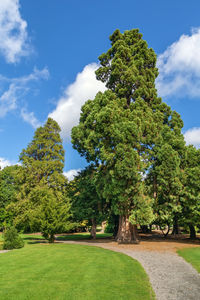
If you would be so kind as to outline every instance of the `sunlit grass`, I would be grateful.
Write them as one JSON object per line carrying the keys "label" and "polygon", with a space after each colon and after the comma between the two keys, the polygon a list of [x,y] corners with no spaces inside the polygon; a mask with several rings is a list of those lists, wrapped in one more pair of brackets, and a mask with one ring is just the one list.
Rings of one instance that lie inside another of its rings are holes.
{"label": "sunlit grass", "polygon": [[187,248],[180,250],[177,251],[179,255],[183,257],[187,262],[191,263],[194,268],[200,273],[200,247],[196,248]]}
{"label": "sunlit grass", "polygon": [[80,245],[52,244],[37,244],[33,245],[26,245],[24,249],[14,250],[0,255],[0,262],[1,266],[0,271],[0,299],[8,300],[13,299],[21,300],[25,299],[38,300],[49,299],[130,299],[139,300],[154,299],[154,295],[147,276],[140,264],[126,255],[99,248]]}

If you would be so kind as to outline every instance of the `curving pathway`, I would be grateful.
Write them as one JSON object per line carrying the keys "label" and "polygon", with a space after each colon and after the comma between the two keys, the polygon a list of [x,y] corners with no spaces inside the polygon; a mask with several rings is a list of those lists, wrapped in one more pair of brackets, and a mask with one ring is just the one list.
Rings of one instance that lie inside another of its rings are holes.
{"label": "curving pathway", "polygon": [[157,300],[200,300],[200,274],[188,263],[181,257],[175,253],[171,252],[145,251],[139,251],[130,249],[123,247],[123,248],[111,245],[107,243],[82,242],[66,241],[62,241],[62,243],[77,244],[101,247],[107,249],[114,251],[123,253],[139,261],[144,268],[149,277],[152,286],[156,295]]}
{"label": "curving pathway", "polygon": [[0,253],[5,253],[9,251],[10,250],[0,250]]}

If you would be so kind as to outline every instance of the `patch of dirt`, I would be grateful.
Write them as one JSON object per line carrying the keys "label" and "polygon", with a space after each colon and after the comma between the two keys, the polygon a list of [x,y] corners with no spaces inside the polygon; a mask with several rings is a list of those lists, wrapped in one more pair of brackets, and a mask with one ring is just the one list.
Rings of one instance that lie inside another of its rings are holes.
{"label": "patch of dirt", "polygon": [[141,241],[140,244],[134,245],[136,244],[120,244],[120,245],[115,242],[112,243],[115,247],[124,248],[132,250],[143,251],[170,252],[175,252],[180,249],[187,248],[200,247],[200,243],[196,244],[197,243],[185,242],[181,243],[178,241],[160,241],[156,240],[158,241]]}
{"label": "patch of dirt", "polygon": [[142,251],[171,252],[175,252],[180,249],[187,248],[200,247],[200,236],[195,240],[193,240],[189,239],[188,235],[171,236],[171,235],[167,237],[163,237],[161,233],[157,231],[158,232],[154,232],[151,234],[140,234],[141,239],[139,244],[119,244],[113,239],[107,239],[87,240],[78,241],[76,242],[83,243],[81,242],[94,243],[109,244],[109,246],[112,246],[123,249],[128,249],[138,251]]}

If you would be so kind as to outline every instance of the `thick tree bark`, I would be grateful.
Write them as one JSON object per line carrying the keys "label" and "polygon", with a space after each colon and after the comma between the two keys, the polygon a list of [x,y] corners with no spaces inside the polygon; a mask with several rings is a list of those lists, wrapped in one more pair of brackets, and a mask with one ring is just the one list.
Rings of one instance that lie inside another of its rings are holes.
{"label": "thick tree bark", "polygon": [[91,235],[93,239],[96,239],[96,222],[95,218],[92,218],[92,222]]}
{"label": "thick tree bark", "polygon": [[190,233],[190,238],[192,239],[196,239],[196,232],[195,227],[191,224],[189,225]]}
{"label": "thick tree bark", "polygon": [[128,244],[135,243],[133,244],[138,244],[139,242],[139,238],[137,232],[137,227],[136,225],[132,225],[129,221],[129,220],[128,216],[119,216],[119,222],[118,233],[116,239],[119,244],[121,243]]}

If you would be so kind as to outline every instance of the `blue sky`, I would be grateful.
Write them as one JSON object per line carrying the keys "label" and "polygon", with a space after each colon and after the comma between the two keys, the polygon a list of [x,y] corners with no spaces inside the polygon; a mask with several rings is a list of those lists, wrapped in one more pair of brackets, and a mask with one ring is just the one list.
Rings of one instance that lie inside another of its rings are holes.
{"label": "blue sky", "polygon": [[98,56],[109,48],[109,36],[117,27],[122,31],[134,28],[139,28],[148,44],[158,54],[158,65],[160,74],[157,80],[157,86],[159,94],[171,107],[180,113],[184,122],[183,132],[187,142],[199,147],[200,143],[200,122],[199,118],[200,104],[200,0],[187,1],[133,0],[76,0],[72,1],[64,0],[0,0],[0,165],[3,166],[16,163],[21,150],[31,141],[36,128],[45,122],[49,115],[57,120],[62,129],[62,135],[66,152],[65,172],[70,176],[85,166],[85,161],[72,148],[70,141],[70,129],[77,124],[81,105],[88,99],[93,99],[98,90],[105,90],[104,85],[95,79],[94,73],[98,63]]}

